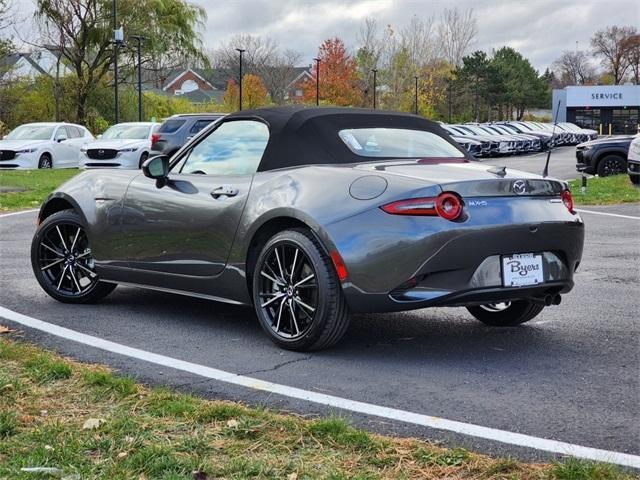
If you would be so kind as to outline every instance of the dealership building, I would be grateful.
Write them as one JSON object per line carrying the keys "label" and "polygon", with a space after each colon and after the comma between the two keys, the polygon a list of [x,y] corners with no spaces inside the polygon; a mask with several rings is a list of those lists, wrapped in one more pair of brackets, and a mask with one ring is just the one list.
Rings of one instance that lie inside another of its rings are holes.
{"label": "dealership building", "polygon": [[640,130],[640,85],[608,85],[606,86],[569,86],[563,89],[553,90],[553,118],[556,118],[556,112],[559,108],[557,117],[559,122],[565,121],[574,123],[582,127],[598,130],[602,135],[613,134],[634,134]]}

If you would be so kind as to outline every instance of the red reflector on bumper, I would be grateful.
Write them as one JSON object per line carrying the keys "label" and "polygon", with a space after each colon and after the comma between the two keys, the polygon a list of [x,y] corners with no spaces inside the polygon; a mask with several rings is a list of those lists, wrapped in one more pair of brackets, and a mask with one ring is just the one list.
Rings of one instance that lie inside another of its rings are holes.
{"label": "red reflector on bumper", "polygon": [[330,253],[331,258],[333,262],[340,281],[345,281],[348,275],[347,269],[342,258],[337,250],[335,250]]}

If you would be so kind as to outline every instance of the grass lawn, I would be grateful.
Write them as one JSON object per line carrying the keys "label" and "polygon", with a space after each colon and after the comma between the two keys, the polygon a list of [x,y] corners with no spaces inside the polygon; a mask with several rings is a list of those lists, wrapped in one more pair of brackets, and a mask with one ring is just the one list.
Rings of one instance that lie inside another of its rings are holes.
{"label": "grass lawn", "polygon": [[598,177],[588,178],[586,193],[581,194],[581,179],[579,178],[570,182],[570,186],[574,200],[577,205],[601,205],[634,202],[640,202],[640,188],[635,187],[631,182],[627,174],[604,177]]}
{"label": "grass lawn", "polygon": [[[41,170],[0,170],[0,211],[18,210],[34,208],[38,208],[47,195],[65,181],[80,173],[78,169],[43,169]],[[5,191],[3,187],[15,187],[17,191]]]}
{"label": "grass lawn", "polygon": [[620,480],[633,478],[613,466],[569,459],[562,463],[530,464],[507,458],[493,458],[460,449],[445,449],[424,441],[376,435],[353,428],[343,417],[308,419],[221,401],[209,401],[161,388],[151,389],[135,383],[132,379],[114,375],[104,367],[82,364],[21,342],[6,334],[0,340],[0,478],[23,479],[53,478],[22,472],[22,468],[42,467],[59,469],[56,477],[86,479],[242,479],[247,478],[296,480],[305,479],[457,479]]}

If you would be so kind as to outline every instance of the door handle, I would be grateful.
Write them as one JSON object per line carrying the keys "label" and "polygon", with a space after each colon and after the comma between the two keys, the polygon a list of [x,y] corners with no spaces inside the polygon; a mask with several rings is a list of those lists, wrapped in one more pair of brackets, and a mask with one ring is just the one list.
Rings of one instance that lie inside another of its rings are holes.
{"label": "door handle", "polygon": [[230,185],[224,185],[217,188],[212,191],[211,194],[214,199],[216,199],[222,196],[232,197],[235,196],[239,193],[238,189]]}

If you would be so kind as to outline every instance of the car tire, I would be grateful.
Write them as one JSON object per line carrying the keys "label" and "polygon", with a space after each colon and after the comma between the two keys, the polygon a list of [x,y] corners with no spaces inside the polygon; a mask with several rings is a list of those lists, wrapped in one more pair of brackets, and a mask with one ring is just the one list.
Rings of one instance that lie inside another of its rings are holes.
{"label": "car tire", "polygon": [[149,158],[149,154],[148,152],[144,152],[141,156],[139,162],[139,169],[141,169],[145,161]]}
{"label": "car tire", "polygon": [[627,165],[625,159],[620,156],[616,155],[607,155],[600,159],[597,166],[597,172],[600,177],[602,177],[627,173]]}
{"label": "car tire", "polygon": [[116,285],[100,281],[95,271],[93,259],[86,234],[80,216],[73,210],[63,210],[49,216],[38,226],[31,245],[31,261],[33,270],[38,282],[45,292],[53,298],[61,302],[79,304],[96,302],[104,298],[115,289]]}
{"label": "car tire", "polygon": [[47,153],[43,153],[45,154],[42,154],[38,162],[38,169],[49,169],[53,168],[53,163],[51,155]]}
{"label": "car tire", "polygon": [[490,304],[478,306],[470,306],[465,308],[478,320],[487,325],[497,327],[516,326],[529,321],[538,315],[544,308],[544,304],[534,302],[526,300],[518,300],[514,301],[499,304]]}
{"label": "car tire", "polygon": [[299,351],[311,351],[327,348],[335,344],[342,338],[348,327],[350,319],[347,305],[333,264],[316,238],[306,229],[289,229],[276,234],[265,243],[257,259],[252,281],[253,302],[260,325],[274,343],[285,349]]}

